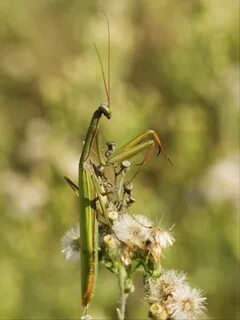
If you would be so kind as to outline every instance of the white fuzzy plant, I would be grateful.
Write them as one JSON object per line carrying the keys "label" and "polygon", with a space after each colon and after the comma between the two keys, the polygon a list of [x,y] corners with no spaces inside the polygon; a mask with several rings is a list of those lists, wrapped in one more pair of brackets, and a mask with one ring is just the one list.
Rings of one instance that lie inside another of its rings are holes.
{"label": "white fuzzy plant", "polygon": [[[132,182],[126,180],[126,175],[132,164],[128,161],[123,161],[120,166],[113,166],[114,176],[113,182],[109,179],[101,166],[93,166],[93,171],[101,186],[108,190],[106,206],[106,210],[103,215],[99,204],[97,204],[99,239],[99,259],[104,265],[109,270],[117,275],[121,294],[119,306],[117,308],[117,316],[119,320],[124,320],[128,295],[134,291],[133,279],[135,274],[139,269],[143,272],[143,276],[145,287],[145,299],[149,306],[148,318],[154,320],[190,320],[203,318],[205,313],[206,298],[202,296],[202,290],[191,288],[186,279],[186,275],[180,272],[173,270],[166,270],[162,268],[162,258],[164,250],[173,245],[175,240],[171,234],[171,229],[165,230],[159,226],[155,226],[146,216],[133,214],[131,211],[131,205],[136,201],[132,194],[133,188]],[[79,224],[65,233],[61,240],[61,251],[67,260],[79,260],[80,252],[81,249],[79,243],[80,235]],[[82,319],[86,320],[92,318],[86,314]]]}

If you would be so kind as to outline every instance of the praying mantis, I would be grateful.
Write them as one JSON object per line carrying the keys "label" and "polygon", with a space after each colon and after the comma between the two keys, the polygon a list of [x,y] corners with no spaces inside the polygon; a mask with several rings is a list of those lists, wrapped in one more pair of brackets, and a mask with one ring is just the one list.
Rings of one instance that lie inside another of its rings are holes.
{"label": "praying mantis", "polygon": [[144,157],[140,165],[145,165],[156,145],[158,149],[158,155],[161,151],[171,163],[171,161],[163,150],[159,136],[154,130],[148,130],[138,135],[120,148],[116,150],[112,149],[107,156],[102,155],[98,135],[100,119],[104,117],[111,120],[110,93],[110,28],[109,21],[105,13],[108,30],[108,83],[106,80],[103,65],[97,48],[95,47],[100,64],[103,81],[107,98],[107,102],[103,102],[93,113],[86,135],[82,151],[79,162],[78,186],[75,185],[69,178],[65,177],[66,180],[79,197],[80,238],[80,257],[81,279],[81,289],[82,305],[84,308],[84,314],[86,314],[90,302],[93,295],[94,287],[96,283],[98,267],[98,215],[96,205],[98,201],[103,212],[105,207],[104,201],[107,201],[106,193],[104,189],[99,183],[93,168],[91,155],[93,150],[93,145],[96,141],[98,158],[102,167],[113,166],[120,164],[123,161],[131,159],[141,153],[145,153]]}

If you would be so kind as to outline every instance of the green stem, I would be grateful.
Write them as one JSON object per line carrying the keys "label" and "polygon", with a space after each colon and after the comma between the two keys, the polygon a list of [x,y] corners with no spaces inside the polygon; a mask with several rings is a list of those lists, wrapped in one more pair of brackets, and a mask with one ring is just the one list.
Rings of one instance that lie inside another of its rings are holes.
{"label": "green stem", "polygon": [[125,314],[127,298],[128,298],[128,293],[125,292],[125,284],[127,275],[126,271],[124,267],[121,267],[119,271],[119,275],[118,280],[119,278],[120,296],[120,301],[119,306],[117,309],[118,320],[124,320],[125,318]]}

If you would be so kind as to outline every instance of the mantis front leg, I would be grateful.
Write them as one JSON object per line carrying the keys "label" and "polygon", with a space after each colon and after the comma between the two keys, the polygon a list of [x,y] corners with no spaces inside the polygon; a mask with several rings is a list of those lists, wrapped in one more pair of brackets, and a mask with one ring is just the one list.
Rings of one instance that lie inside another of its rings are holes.
{"label": "mantis front leg", "polygon": [[[144,165],[148,160],[155,146],[159,147],[158,148],[158,155],[162,152],[169,162],[173,165],[172,161],[170,159],[165,152],[163,148],[159,137],[155,131],[153,130],[148,130],[140,134],[131,140],[119,149],[114,152],[108,157],[107,162],[112,163],[119,163],[127,159],[130,159],[144,151],[145,153],[143,161],[140,164]],[[145,141],[144,142],[145,139],[149,139]]]}

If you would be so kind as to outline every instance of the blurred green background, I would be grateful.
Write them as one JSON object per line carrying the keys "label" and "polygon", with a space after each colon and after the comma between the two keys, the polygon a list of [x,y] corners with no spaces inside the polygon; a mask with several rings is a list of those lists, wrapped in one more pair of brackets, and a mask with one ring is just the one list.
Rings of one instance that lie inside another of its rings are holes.
{"label": "blurred green background", "polygon": [[[198,0],[167,1],[137,0],[108,1],[52,0],[0,0],[0,163],[1,167],[0,184],[0,251],[0,319],[80,319],[79,264],[66,262],[60,252],[60,238],[78,219],[77,200],[62,178],[66,174],[76,181],[78,161],[85,132],[94,109],[105,99],[99,65],[92,43],[97,43],[105,65],[107,61],[107,27],[101,8],[107,12],[111,24],[112,68],[111,74],[112,94],[112,121],[103,119],[101,129],[104,136],[120,145],[146,129],[155,129],[160,135],[167,152],[175,164],[174,168],[161,156],[150,161],[135,181],[136,213],[145,214],[157,223],[163,217],[163,227],[168,228],[174,224],[175,245],[167,251],[163,264],[165,268],[174,268],[187,272],[192,285],[203,289],[208,299],[208,315],[210,319],[237,319],[239,271],[238,258],[239,241],[237,208],[238,198],[238,123],[239,119],[238,84],[238,7],[236,1]],[[101,267],[95,296],[91,305],[91,314],[98,319],[116,319],[115,309],[118,298],[118,289],[115,276]],[[130,298],[127,311],[127,319],[146,319],[147,307],[143,300],[142,278],[140,274],[135,283],[137,290]]]}

